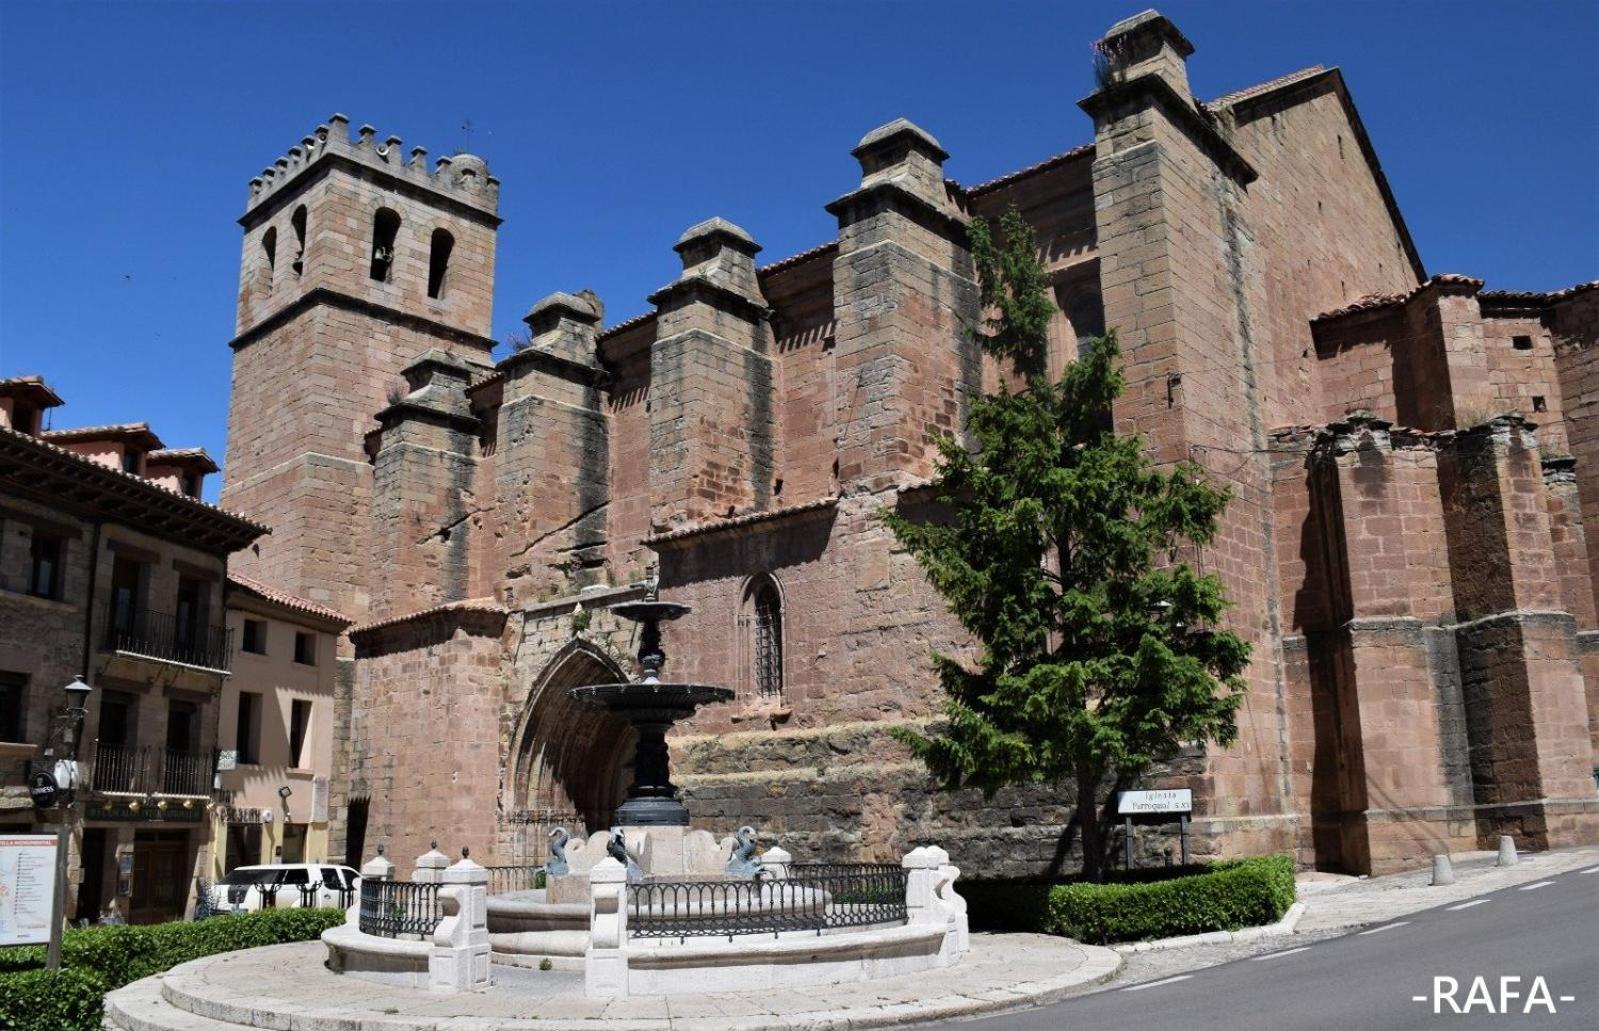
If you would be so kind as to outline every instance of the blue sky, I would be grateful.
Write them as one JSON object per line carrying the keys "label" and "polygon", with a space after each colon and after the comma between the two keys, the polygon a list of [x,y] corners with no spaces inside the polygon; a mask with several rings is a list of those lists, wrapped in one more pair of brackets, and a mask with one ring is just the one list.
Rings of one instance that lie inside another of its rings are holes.
{"label": "blue sky", "polygon": [[[41,372],[67,400],[56,426],[148,419],[170,446],[202,445],[222,459],[242,213],[248,179],[336,110],[440,154],[461,148],[483,155],[503,182],[495,334],[503,339],[534,300],[555,289],[597,289],[613,322],[646,309],[644,296],[677,273],[670,245],[685,226],[717,213],[750,229],[772,260],[830,239],[836,225],[821,206],[857,181],[849,150],[864,130],[903,114],[941,137],[951,177],[973,184],[1090,140],[1091,124],[1074,103],[1092,89],[1090,41],[1142,3],[568,3],[564,4],[203,2],[86,3],[4,0],[0,19],[0,375]],[[1341,65],[1429,271],[1468,271],[1503,289],[1551,289],[1599,276],[1599,92],[1592,61],[1599,48],[1599,5],[1590,0],[1535,2],[1163,2],[1160,6],[1198,47],[1188,66],[1196,93],[1207,98],[1311,64]]]}

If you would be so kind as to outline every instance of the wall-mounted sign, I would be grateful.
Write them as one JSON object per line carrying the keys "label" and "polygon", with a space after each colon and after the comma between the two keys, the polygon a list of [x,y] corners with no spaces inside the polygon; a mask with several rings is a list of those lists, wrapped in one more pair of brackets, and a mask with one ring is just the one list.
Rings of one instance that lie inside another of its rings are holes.
{"label": "wall-mounted sign", "polygon": [[1118,805],[1118,815],[1160,814],[1186,814],[1192,812],[1192,793],[1190,789],[1124,791],[1119,794]]}
{"label": "wall-mounted sign", "polygon": [[223,811],[223,822],[230,824],[252,825],[264,823],[263,812],[260,808],[250,807],[228,806]]}
{"label": "wall-mounted sign", "polygon": [[237,750],[223,750],[218,753],[217,765],[216,769],[220,772],[231,771],[238,769],[238,754]]}
{"label": "wall-mounted sign", "polygon": [[56,805],[59,788],[56,779],[52,773],[46,770],[36,770],[29,776],[29,792],[35,809],[49,809]]}
{"label": "wall-mounted sign", "polygon": [[201,822],[205,812],[203,804],[197,804],[185,809],[181,804],[171,803],[165,810],[154,804],[141,803],[135,808],[132,802],[114,801],[89,801],[85,807],[85,819],[92,820],[129,821],[144,822]]}
{"label": "wall-mounted sign", "polygon": [[54,887],[56,870],[57,840],[55,835],[20,835],[0,837],[0,946],[45,943],[49,941],[54,901]]}

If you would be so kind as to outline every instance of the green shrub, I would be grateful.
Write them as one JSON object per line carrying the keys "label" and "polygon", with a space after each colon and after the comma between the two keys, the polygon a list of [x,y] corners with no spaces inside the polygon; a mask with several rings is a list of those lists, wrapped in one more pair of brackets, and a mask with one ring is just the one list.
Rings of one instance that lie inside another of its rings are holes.
{"label": "green shrub", "polygon": [[0,974],[0,1027],[13,1031],[100,1031],[102,1019],[102,997],[106,988],[96,977],[83,971],[69,968],[55,971],[40,969]]}
{"label": "green shrub", "polygon": [[46,960],[46,950],[44,946],[12,946],[8,947],[0,947],[0,974],[45,968]]}
{"label": "green shrub", "polygon": [[[281,943],[315,940],[323,931],[345,922],[344,910],[285,908],[234,916],[220,916],[197,922],[177,922],[144,926],[113,925],[68,930],[63,939],[61,971],[44,971],[45,949],[35,946],[0,950],[0,1029],[99,1028],[102,994],[190,960],[214,954]],[[85,998],[92,998],[92,1013],[83,1008]]]}
{"label": "green shrub", "polygon": [[1295,898],[1292,860],[1284,855],[1222,862],[1210,866],[1162,867],[1116,872],[1111,883],[979,882],[957,886],[967,901],[973,927],[991,930],[1046,932],[1098,943],[1150,939],[1261,925],[1280,919]]}
{"label": "green shrub", "polygon": [[1101,943],[1152,939],[1263,925],[1280,919],[1295,899],[1293,860],[1285,855],[1218,863],[1203,874],[1142,884],[1072,884],[1051,888],[1044,929],[1083,941]]}

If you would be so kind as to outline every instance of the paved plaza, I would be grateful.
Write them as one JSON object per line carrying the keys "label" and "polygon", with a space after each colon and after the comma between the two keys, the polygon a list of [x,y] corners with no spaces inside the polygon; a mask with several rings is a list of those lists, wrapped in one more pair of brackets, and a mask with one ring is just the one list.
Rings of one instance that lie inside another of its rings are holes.
{"label": "paved plaza", "polygon": [[585,998],[581,972],[495,969],[495,987],[479,993],[445,994],[390,986],[332,973],[323,967],[327,949],[320,943],[282,945],[204,958],[114,992],[107,1000],[107,1016],[128,1031],[236,1031],[239,1026],[295,1031],[404,1031],[571,1028],[685,1029],[838,1028],[883,1027],[971,1017],[1046,1004],[1094,987],[1114,976],[1122,962],[1116,952],[1047,935],[972,935],[972,950],[958,966],[934,972],[808,989],[607,1000]]}

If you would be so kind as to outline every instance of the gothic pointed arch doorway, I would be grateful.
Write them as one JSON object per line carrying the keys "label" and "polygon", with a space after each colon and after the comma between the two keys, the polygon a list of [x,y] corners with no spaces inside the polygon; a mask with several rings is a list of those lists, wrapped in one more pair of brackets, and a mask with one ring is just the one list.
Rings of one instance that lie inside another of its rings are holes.
{"label": "gothic pointed arch doorway", "polygon": [[509,768],[512,852],[529,859],[541,858],[549,830],[559,823],[576,836],[607,828],[631,781],[635,733],[629,725],[600,707],[581,704],[570,698],[569,689],[583,685],[621,682],[628,679],[616,662],[599,648],[583,640],[573,640],[545,668],[530,692],[514,736]]}

